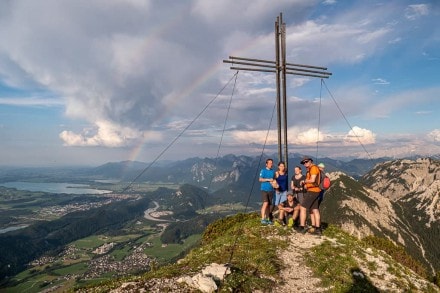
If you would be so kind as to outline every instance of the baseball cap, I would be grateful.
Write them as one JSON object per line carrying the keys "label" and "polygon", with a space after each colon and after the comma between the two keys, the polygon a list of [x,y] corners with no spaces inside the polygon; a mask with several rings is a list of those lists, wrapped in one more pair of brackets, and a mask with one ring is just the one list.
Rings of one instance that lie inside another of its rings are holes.
{"label": "baseball cap", "polygon": [[313,159],[312,158],[308,156],[304,156],[300,163],[304,165],[305,163],[305,161],[312,161],[313,163]]}
{"label": "baseball cap", "polygon": [[320,168],[325,168],[325,164],[323,163],[319,163],[318,166]]}

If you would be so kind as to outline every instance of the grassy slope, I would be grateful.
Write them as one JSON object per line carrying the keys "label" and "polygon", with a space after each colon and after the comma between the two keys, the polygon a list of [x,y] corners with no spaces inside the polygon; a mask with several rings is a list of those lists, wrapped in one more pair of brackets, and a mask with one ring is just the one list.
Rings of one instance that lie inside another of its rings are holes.
{"label": "grassy slope", "polygon": [[[257,214],[251,214],[241,214],[221,219],[209,225],[202,237],[201,245],[192,251],[177,263],[156,268],[141,276],[116,280],[98,286],[80,290],[84,292],[105,292],[111,289],[119,287],[125,282],[132,281],[135,289],[148,288],[149,280],[161,278],[166,279],[176,278],[185,275],[191,276],[197,274],[203,268],[212,263],[229,263],[233,274],[228,275],[223,282],[218,284],[220,292],[252,292],[256,290],[269,291],[278,285],[280,272],[285,267],[279,256],[281,251],[289,245],[295,245],[289,242],[289,235],[294,232],[282,228],[261,226]],[[304,252],[306,262],[321,281],[321,286],[327,288],[329,292],[379,292],[378,286],[391,286],[406,291],[439,292],[438,287],[427,282],[396,261],[400,257],[405,254],[398,249],[397,258],[391,254],[396,250],[388,241],[360,241],[350,236],[335,226],[330,226],[324,233],[326,237],[322,243]],[[382,272],[379,268],[384,266],[388,268]],[[389,245],[392,249],[385,252]]]}

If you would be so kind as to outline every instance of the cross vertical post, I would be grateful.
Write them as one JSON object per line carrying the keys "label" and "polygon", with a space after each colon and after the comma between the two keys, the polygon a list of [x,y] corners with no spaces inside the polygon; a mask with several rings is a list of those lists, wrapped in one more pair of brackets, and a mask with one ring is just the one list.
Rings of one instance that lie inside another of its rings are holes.
{"label": "cross vertical post", "polygon": [[277,17],[277,21],[275,23],[275,46],[276,68],[276,80],[277,94],[276,99],[277,113],[278,147],[278,162],[282,161],[282,144],[280,143],[282,140],[282,131],[281,133],[282,126],[281,117],[282,119],[281,96],[281,71],[280,50],[280,26],[279,28],[280,21],[280,17]]}
{"label": "cross vertical post", "polygon": [[280,27],[279,33],[281,37],[280,40],[281,59],[282,81],[282,93],[283,93],[282,97],[283,101],[282,106],[283,123],[281,128],[277,131],[284,131],[284,140],[282,141],[284,146],[284,160],[283,158],[279,161],[285,161],[286,169],[288,166],[288,150],[287,127],[287,104],[286,99],[287,101],[286,78],[286,32],[285,23],[282,22],[282,14],[280,14],[279,19],[279,29]]}

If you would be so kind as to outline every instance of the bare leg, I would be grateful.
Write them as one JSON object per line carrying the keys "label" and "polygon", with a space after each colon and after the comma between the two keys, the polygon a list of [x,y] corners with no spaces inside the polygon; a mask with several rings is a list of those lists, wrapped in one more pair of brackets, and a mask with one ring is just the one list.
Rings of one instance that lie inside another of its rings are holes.
{"label": "bare leg", "polygon": [[319,209],[313,209],[312,211],[314,216],[315,222],[315,227],[320,227],[321,223],[320,217],[320,213]]}
{"label": "bare leg", "polygon": [[307,210],[306,208],[301,206],[300,209],[300,226],[304,227],[305,225],[306,218],[307,214]]}
{"label": "bare leg", "polygon": [[283,210],[278,210],[280,211],[279,214],[279,219],[281,222],[284,218],[284,215],[285,211]]}
{"label": "bare leg", "polygon": [[268,216],[269,202],[265,201],[266,202],[263,202],[261,210],[261,219],[266,219]]}
{"label": "bare leg", "polygon": [[311,224],[312,227],[315,227],[316,221],[316,219],[314,215],[314,211],[313,213],[314,210],[311,210],[309,216],[310,216]]}
{"label": "bare leg", "polygon": [[294,221],[296,221],[300,212],[300,206],[296,206],[294,209],[294,211],[292,217]]}
{"label": "bare leg", "polygon": [[270,205],[268,206],[268,210],[267,217],[271,220],[273,220],[273,214],[275,207],[274,205]]}

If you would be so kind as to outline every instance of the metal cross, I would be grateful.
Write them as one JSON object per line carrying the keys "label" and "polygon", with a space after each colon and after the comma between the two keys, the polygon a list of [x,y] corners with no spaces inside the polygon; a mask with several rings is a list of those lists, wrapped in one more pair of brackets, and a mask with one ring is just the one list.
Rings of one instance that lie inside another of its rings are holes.
{"label": "metal cross", "polygon": [[[278,145],[278,161],[285,161],[286,170],[288,170],[288,151],[287,128],[286,86],[286,74],[323,78],[328,78],[332,73],[328,72],[326,67],[288,63],[286,61],[286,31],[285,24],[282,20],[282,13],[280,13],[275,23],[275,61],[229,56],[229,60],[223,60],[224,63],[231,63],[234,65],[244,65],[248,67],[231,66],[230,69],[236,70],[253,71],[276,73],[277,97],[277,111]],[[284,147],[284,157],[283,154],[283,145]]]}

